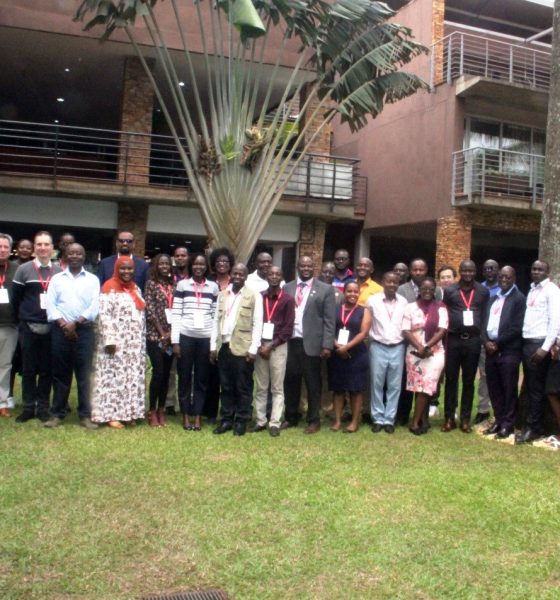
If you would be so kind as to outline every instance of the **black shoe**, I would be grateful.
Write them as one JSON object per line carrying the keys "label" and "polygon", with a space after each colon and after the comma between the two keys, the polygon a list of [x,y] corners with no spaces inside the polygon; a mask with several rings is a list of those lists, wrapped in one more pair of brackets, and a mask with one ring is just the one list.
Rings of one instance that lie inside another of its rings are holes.
{"label": "black shoe", "polygon": [[486,412],[477,412],[477,413],[474,420],[474,424],[479,424],[488,419],[490,415],[490,413]]}
{"label": "black shoe", "polygon": [[280,426],[280,429],[283,430],[291,428],[297,428],[298,426],[298,422],[296,421],[291,421],[285,420],[285,422],[284,420]]}
{"label": "black shoe", "polygon": [[392,425],[387,424],[383,426],[385,432],[391,434],[395,432],[395,427]]}
{"label": "black shoe", "polygon": [[500,428],[497,422],[493,422],[495,423],[483,431],[483,435],[487,436],[488,435],[492,435],[497,434],[500,429]]}
{"label": "black shoe", "polygon": [[223,434],[233,429],[233,425],[231,422],[227,421],[223,421],[213,430],[213,434]]}
{"label": "black shoe", "polygon": [[398,417],[395,422],[396,424],[403,427],[407,427],[409,422],[409,418],[406,416],[400,416],[402,417]]}
{"label": "black shoe", "polygon": [[374,433],[378,433],[382,431],[383,427],[384,426],[378,423],[374,423],[371,429],[372,432]]}
{"label": "black shoe", "polygon": [[246,423],[244,422],[236,422],[233,428],[233,435],[236,436],[241,436],[245,435],[246,431]]}
{"label": "black shoe", "polygon": [[249,431],[252,433],[256,433],[264,431],[267,429],[267,425],[254,425]]}
{"label": "black shoe", "polygon": [[51,419],[50,414],[47,412],[41,412],[37,413],[37,419],[44,423],[45,423]]}
{"label": "black shoe", "polygon": [[177,413],[176,412],[175,407],[171,406],[167,406],[169,407],[166,407],[165,411],[168,416],[176,416]]}
{"label": "black shoe", "polygon": [[520,444],[529,443],[537,439],[541,436],[540,432],[536,432],[536,431],[529,428],[526,429],[516,436],[515,440],[515,444]]}
{"label": "black shoe", "polygon": [[499,431],[497,431],[496,436],[499,439],[504,439],[509,437],[513,432],[513,427],[504,427],[499,429]]}
{"label": "black shoe", "polygon": [[280,434],[280,428],[275,426],[271,426],[269,429],[269,435],[272,437],[278,437]]}
{"label": "black shoe", "polygon": [[24,423],[35,418],[35,416],[34,412],[24,410],[20,415],[16,417],[15,422],[20,423]]}

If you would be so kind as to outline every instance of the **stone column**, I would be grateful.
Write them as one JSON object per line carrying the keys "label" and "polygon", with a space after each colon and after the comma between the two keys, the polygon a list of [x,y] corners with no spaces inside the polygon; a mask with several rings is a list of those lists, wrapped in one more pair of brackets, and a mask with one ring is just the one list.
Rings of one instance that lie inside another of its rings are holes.
{"label": "stone column", "polygon": [[299,256],[309,256],[313,259],[314,267],[314,274],[319,275],[323,258],[326,228],[326,221],[322,219],[306,218],[302,218],[300,227]]}
{"label": "stone column", "polygon": [[436,245],[436,272],[443,265],[449,265],[457,269],[462,260],[470,258],[472,238],[472,225],[467,215],[455,208],[453,214],[449,216],[439,218],[437,222]]}

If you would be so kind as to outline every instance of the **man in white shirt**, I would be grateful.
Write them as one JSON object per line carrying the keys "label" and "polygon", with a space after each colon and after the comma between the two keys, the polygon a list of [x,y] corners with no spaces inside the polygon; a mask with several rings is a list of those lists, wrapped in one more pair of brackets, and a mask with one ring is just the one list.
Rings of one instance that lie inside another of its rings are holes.
{"label": "man in white shirt", "polygon": [[[383,429],[388,433],[393,433],[395,420],[401,388],[405,349],[404,338],[402,331],[402,322],[404,310],[408,303],[404,297],[397,293],[400,280],[398,274],[391,271],[385,274],[382,281],[383,292],[374,295],[369,298],[366,305],[372,313],[373,319],[369,337],[370,344],[371,411],[373,424],[372,430],[375,434]],[[386,401],[384,404],[384,389],[386,385]]]}
{"label": "man in white shirt", "polygon": [[272,265],[272,259],[271,255],[265,252],[257,254],[256,261],[256,270],[248,275],[245,285],[254,291],[260,293],[268,289],[268,282],[267,278],[269,270]]}
{"label": "man in white shirt", "polygon": [[516,438],[516,443],[529,443],[541,436],[543,425],[543,416],[545,400],[545,384],[550,363],[550,351],[555,342],[560,330],[560,290],[549,278],[549,265],[545,261],[537,260],[531,265],[531,278],[533,282],[527,298],[526,309],[523,325],[523,341],[522,354],[525,380],[526,400],[526,421],[524,429]]}
{"label": "man in white shirt", "polygon": [[219,293],[210,345],[210,361],[218,363],[221,391],[221,422],[213,433],[222,434],[233,429],[234,436],[243,436],[246,432],[247,422],[252,416],[253,378],[254,363],[261,343],[261,336],[263,325],[263,305],[262,296],[245,285],[248,274],[246,266],[242,263],[236,263],[231,272],[231,286]]}

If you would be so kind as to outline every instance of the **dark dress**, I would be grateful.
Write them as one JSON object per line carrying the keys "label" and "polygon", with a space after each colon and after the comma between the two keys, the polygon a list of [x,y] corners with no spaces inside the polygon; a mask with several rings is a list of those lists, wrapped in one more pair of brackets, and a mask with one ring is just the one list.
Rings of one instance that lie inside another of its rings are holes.
{"label": "dark dress", "polygon": [[[363,342],[350,350],[351,359],[343,359],[337,355],[334,350],[328,362],[328,378],[329,390],[336,392],[361,392],[367,389],[369,373],[369,364],[367,346]],[[360,331],[365,308],[362,306],[358,306],[349,319],[347,326],[350,332],[349,341],[351,341]],[[342,306],[337,306],[336,311],[336,334],[335,339],[337,339],[339,330],[343,327],[341,318]]]}

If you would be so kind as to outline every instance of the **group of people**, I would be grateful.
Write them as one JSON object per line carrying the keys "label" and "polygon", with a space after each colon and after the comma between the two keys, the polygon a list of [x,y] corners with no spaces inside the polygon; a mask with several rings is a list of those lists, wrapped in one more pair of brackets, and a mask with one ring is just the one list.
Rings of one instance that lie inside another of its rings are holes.
{"label": "group of people", "polygon": [[[529,443],[543,435],[543,416],[546,397],[560,426],[560,291],[550,279],[548,264],[536,260],[531,267],[532,284],[527,299],[516,286],[514,269],[489,260],[483,264],[483,283],[476,282],[476,265],[469,259],[462,261],[457,274],[451,266],[440,267],[436,280],[428,275],[428,264],[422,259],[397,264],[377,283],[373,280],[374,264],[368,256],[359,259],[353,272],[348,251],[339,249],[316,278],[314,261],[306,255],[298,258],[296,279],[285,284],[282,271],[264,251],[256,256],[256,270],[252,273],[225,248],[190,256],[186,247],[175,247],[174,257],[160,253],[149,263],[134,255],[135,238],[131,231],[118,232],[115,255],[102,259],[96,276],[84,269],[85,249],[66,233],[55,261],[52,235],[41,230],[32,241],[18,242],[16,261],[10,260],[13,242],[9,234],[0,234],[0,416],[10,416],[13,404],[14,357],[21,359],[23,409],[15,421],[22,423],[37,417],[49,428],[61,426],[70,409],[68,401],[73,376],[76,380],[80,424],[92,430],[103,424],[119,430],[147,416],[150,427],[166,426],[168,400],[177,393],[184,430],[202,431],[202,416],[218,421],[213,433],[244,436],[253,418],[252,432],[268,431],[275,438],[284,429],[300,425],[303,381],[307,398],[305,433],[314,434],[321,428],[322,387],[326,378],[334,410],[332,431],[357,432],[365,412],[371,420],[373,432],[393,433],[397,424],[407,424],[415,436],[428,432],[430,410],[445,379],[443,433],[457,429],[470,434],[476,372],[480,369],[479,409],[474,421],[480,422],[495,414],[483,433],[501,438],[512,436],[516,422],[523,421],[515,442]],[[518,379],[523,362],[526,410],[519,414]],[[152,368],[145,415],[146,352]],[[458,386],[462,380],[462,394],[458,418]],[[345,409],[350,412],[349,423],[344,427]]]}

